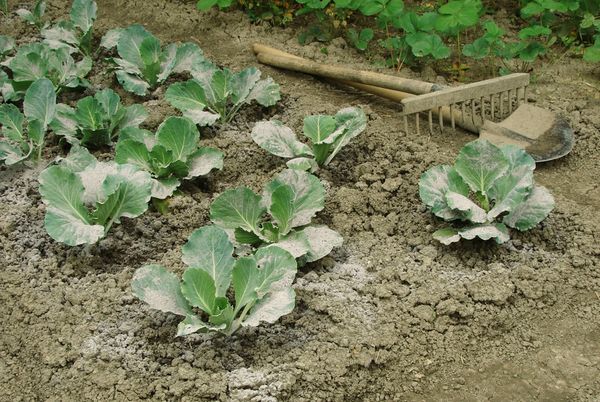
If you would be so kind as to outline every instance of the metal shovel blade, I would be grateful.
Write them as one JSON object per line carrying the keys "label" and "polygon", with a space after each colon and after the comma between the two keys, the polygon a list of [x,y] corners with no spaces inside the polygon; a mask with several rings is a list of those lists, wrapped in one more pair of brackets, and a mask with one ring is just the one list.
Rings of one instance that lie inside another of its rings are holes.
{"label": "metal shovel blade", "polygon": [[550,161],[566,155],[572,150],[574,142],[573,130],[565,119],[558,116],[552,112],[529,104],[522,104],[508,117],[500,123],[496,123],[486,120],[480,130],[480,138],[484,138],[497,145],[512,144],[524,149],[538,162]]}

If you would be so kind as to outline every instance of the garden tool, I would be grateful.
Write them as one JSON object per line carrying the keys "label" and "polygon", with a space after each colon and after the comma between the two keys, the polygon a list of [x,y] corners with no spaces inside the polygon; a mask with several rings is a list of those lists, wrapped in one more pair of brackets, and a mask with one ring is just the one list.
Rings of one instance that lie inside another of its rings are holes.
{"label": "garden tool", "polygon": [[[528,104],[527,88],[529,84],[529,74],[519,73],[463,85],[452,87],[367,71],[358,71],[348,68],[317,63],[261,44],[254,44],[253,49],[261,63],[291,70],[319,76],[401,103],[404,122],[404,130],[408,132],[409,117],[414,116],[417,133],[420,134],[421,114],[426,114],[430,132],[434,131],[434,119],[443,131],[445,122],[453,128],[459,126],[497,145],[513,144],[525,149],[538,163],[559,158],[569,153],[573,146],[573,131],[566,120],[547,110]],[[493,120],[502,120],[497,124]]]}

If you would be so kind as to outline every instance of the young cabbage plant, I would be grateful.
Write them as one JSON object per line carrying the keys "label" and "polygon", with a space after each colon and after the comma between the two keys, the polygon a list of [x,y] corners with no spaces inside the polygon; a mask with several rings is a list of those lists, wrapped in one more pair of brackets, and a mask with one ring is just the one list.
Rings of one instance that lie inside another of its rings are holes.
{"label": "young cabbage plant", "polygon": [[17,15],[29,24],[34,25],[38,28],[42,28],[44,25],[43,17],[45,12],[46,6],[46,0],[37,0],[34,5],[33,10],[21,9],[16,10]]}
{"label": "young cabbage plant", "polygon": [[2,61],[15,47],[15,41],[12,37],[4,35],[0,35],[0,61]]}
{"label": "young cabbage plant", "polygon": [[53,26],[49,28],[42,29],[41,34],[44,38],[44,40],[52,49],[61,48],[66,48],[71,54],[78,51],[85,55],[90,55],[92,51],[93,25],[96,18],[97,6],[95,0],[74,0],[70,12],[70,19],[67,21],[60,21]]}
{"label": "young cabbage plant", "polygon": [[447,221],[455,221],[468,224],[444,228],[434,232],[434,238],[447,245],[463,238],[468,240],[478,237],[484,240],[494,239],[498,244],[506,242],[509,238],[508,226],[523,231],[531,229],[545,219],[554,207],[554,199],[547,189],[534,183],[533,175],[535,160],[523,150],[511,145],[498,147],[485,140],[476,140],[464,146],[459,153],[454,166],[442,165],[431,168],[422,175],[419,182],[419,191],[421,199],[435,215]]}
{"label": "young cabbage plant", "polygon": [[262,197],[246,187],[242,187],[225,191],[215,199],[210,208],[210,215],[212,222],[226,229],[233,230],[236,242],[258,246],[269,244],[274,244],[288,251],[296,258],[301,258],[301,263],[316,261],[329,254],[333,248],[341,246],[343,239],[339,234],[326,226],[311,224],[311,219],[316,213],[324,208],[325,189],[318,178],[304,171],[288,169],[282,172],[264,188]]}
{"label": "young cabbage plant", "polygon": [[180,110],[183,114],[200,126],[211,125],[218,120],[222,123],[229,123],[241,107],[254,101],[265,107],[272,106],[280,99],[279,85],[270,78],[260,80],[261,73],[258,69],[251,67],[237,73],[232,73],[229,69],[207,68],[202,70],[198,69],[192,72],[193,79],[186,82],[173,83],[166,91],[165,98],[172,106]]}
{"label": "young cabbage plant", "polygon": [[[186,317],[178,326],[177,336],[183,336],[198,332],[207,332],[212,331],[230,335],[242,327],[256,327],[262,322],[272,323],[293,310],[295,303],[295,293],[291,286],[297,271],[296,261],[290,253],[276,246],[270,246],[259,249],[254,255],[233,259],[234,248],[225,231],[217,226],[205,226],[193,232],[184,246],[182,260],[188,267],[184,273],[181,281],[161,265],[146,265],[136,271],[132,283],[133,294],[152,308]],[[232,293],[227,291],[233,287]]]}
{"label": "young cabbage plant", "polygon": [[28,159],[39,160],[44,146],[46,132],[50,121],[54,118],[56,105],[56,95],[53,85],[49,80],[42,78],[34,82],[27,90],[23,105],[24,115],[15,105],[7,103],[0,105],[0,159],[8,166]]}
{"label": "young cabbage plant", "polygon": [[76,63],[66,48],[52,49],[45,43],[33,43],[20,46],[15,56],[4,61],[0,65],[7,67],[12,71],[12,80],[6,80],[1,88],[5,101],[16,101],[20,100],[29,86],[35,81],[41,78],[48,78],[53,84],[57,94],[66,88],[89,87],[89,82],[84,78],[92,68],[92,60],[86,56]]}
{"label": "young cabbage plant", "polygon": [[294,158],[287,162],[288,167],[294,169],[316,171],[318,167],[328,165],[338,152],[355,137],[365,130],[367,118],[361,108],[355,107],[350,107],[338,111],[335,116],[323,115],[308,116],[304,120],[303,134],[311,141],[311,147],[299,141],[291,129],[276,120],[259,122],[254,127],[251,134],[254,141],[262,148],[274,155],[286,158]]}
{"label": "young cabbage plant", "polygon": [[108,31],[102,39],[101,46],[107,49],[116,47],[119,57],[110,59],[116,66],[116,76],[118,81],[124,89],[137,95],[143,96],[161,84],[173,73],[189,72],[194,68],[202,68],[210,64],[204,57],[200,48],[192,43],[185,43],[180,45],[170,44],[163,48],[159,40],[149,32],[142,25],[133,25],[127,28]]}
{"label": "young cabbage plant", "polygon": [[135,165],[151,174],[153,178],[152,198],[163,199],[171,196],[183,179],[189,179],[206,175],[213,169],[223,169],[223,153],[215,148],[198,146],[200,135],[196,126],[191,120],[181,117],[168,117],[159,127],[155,135],[146,130],[130,127],[123,130],[116,147],[115,160],[119,163],[129,163]]}
{"label": "young cabbage plant", "polygon": [[121,131],[130,127],[136,128],[149,116],[143,105],[137,104],[126,107],[121,104],[119,95],[110,89],[105,89],[92,96],[86,97],[78,101],[75,108],[62,104],[58,104],[56,116],[50,125],[55,134],[62,136],[71,144],[79,143],[87,147],[97,147],[105,145],[111,145],[114,139],[118,137]]}
{"label": "young cabbage plant", "polygon": [[48,234],[55,240],[71,246],[95,243],[106,235],[114,223],[120,223],[121,217],[134,218],[144,213],[147,209],[151,196],[152,180],[149,174],[132,165],[112,162],[99,162],[84,148],[74,144],[67,158],[63,159],[57,164],[46,168],[39,176],[39,190],[43,201],[46,206],[45,227]]}

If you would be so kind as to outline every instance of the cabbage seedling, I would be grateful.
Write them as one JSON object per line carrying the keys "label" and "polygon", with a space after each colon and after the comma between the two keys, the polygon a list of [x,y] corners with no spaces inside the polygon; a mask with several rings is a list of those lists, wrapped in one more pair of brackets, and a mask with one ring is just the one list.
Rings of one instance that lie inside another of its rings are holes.
{"label": "cabbage seedling", "polygon": [[51,49],[48,44],[43,42],[24,45],[19,48],[15,56],[4,61],[0,65],[7,67],[12,71],[12,80],[5,79],[1,88],[5,101],[16,101],[20,100],[29,86],[35,81],[41,78],[48,78],[53,84],[57,94],[66,88],[88,87],[89,83],[85,78],[93,66],[90,57],[84,57],[76,63],[66,48]]}
{"label": "cabbage seedling", "polygon": [[121,131],[129,127],[137,128],[149,115],[142,105],[136,104],[126,107],[121,104],[119,95],[110,89],[105,89],[92,96],[86,97],[78,101],[75,108],[62,104],[58,104],[56,116],[50,126],[57,135],[64,136],[67,141],[72,144],[80,143],[87,147],[97,147],[105,145],[111,145],[113,140],[119,135]]}
{"label": "cabbage seedling", "polygon": [[24,114],[13,104],[0,104],[0,159],[8,166],[31,158],[36,160],[40,159],[45,140],[45,135],[50,121],[54,118],[56,105],[56,94],[51,82],[43,77],[35,81],[27,90],[23,104]]}
{"label": "cabbage seedling", "polygon": [[485,140],[476,140],[466,145],[460,150],[454,166],[442,165],[431,168],[422,175],[419,182],[419,192],[421,199],[435,215],[447,221],[467,222],[467,226],[442,228],[434,233],[433,237],[446,245],[464,239],[471,239],[478,237],[484,240],[494,239],[498,243],[503,243],[509,239],[508,227],[524,231],[531,229],[545,219],[554,207],[554,199],[547,189],[534,183],[533,174],[535,163],[532,157],[520,148],[510,145],[498,147]]}
{"label": "cabbage seedling", "polygon": [[[262,322],[272,323],[293,310],[295,303],[295,293],[291,286],[297,270],[296,261],[290,253],[276,246],[270,246],[259,249],[254,255],[234,259],[232,255],[234,248],[225,231],[217,226],[206,226],[194,231],[183,248],[183,261],[188,267],[184,273],[181,281],[161,265],[146,265],[135,272],[132,283],[133,294],[152,308],[186,317],[178,326],[177,336],[184,336],[192,333],[213,331],[230,335],[242,327],[257,326]],[[228,297],[229,288],[233,288],[232,297]]]}
{"label": "cabbage seedling", "polygon": [[53,26],[49,28],[42,29],[41,34],[44,38],[44,40],[52,49],[61,48],[67,48],[70,54],[78,51],[89,56],[92,52],[93,25],[96,18],[97,6],[95,0],[74,0],[70,12],[70,19],[67,21],[60,21]]}
{"label": "cabbage seedling", "polygon": [[130,127],[122,131],[116,150],[115,160],[119,163],[130,163],[151,173],[153,180],[152,198],[164,199],[172,195],[182,179],[189,179],[206,175],[213,169],[221,169],[223,165],[223,153],[216,149],[208,147],[199,147],[198,143],[200,135],[196,126],[191,120],[181,117],[168,117],[159,127],[155,135],[146,130]]}
{"label": "cabbage seedling", "polygon": [[42,28],[44,25],[43,17],[45,13],[46,5],[46,0],[37,0],[34,5],[33,9],[31,11],[26,9],[20,9],[16,10],[17,15],[18,15],[25,21],[31,25],[34,25],[39,28]]}
{"label": "cabbage seedling", "polygon": [[101,46],[108,49],[117,48],[117,52],[120,57],[109,59],[116,64],[116,78],[125,90],[141,96],[146,95],[147,91],[155,88],[166,80],[171,73],[179,73],[204,66],[209,64],[199,47],[191,43],[185,43],[181,45],[170,44],[163,48],[159,40],[149,32],[142,25],[133,25],[127,28],[108,31],[102,39]]}
{"label": "cabbage seedling", "polygon": [[93,244],[105,236],[114,223],[119,223],[122,217],[133,218],[143,214],[147,209],[151,195],[152,181],[149,173],[139,170],[136,166],[112,162],[98,162],[85,148],[75,145],[68,156],[57,165],[50,166],[39,175],[39,190],[46,208],[45,225],[46,230],[53,239],[71,246],[83,244]]}
{"label": "cabbage seedling", "polygon": [[274,244],[288,251],[295,257],[307,262],[315,261],[329,254],[333,248],[341,245],[343,240],[339,234],[324,225],[311,225],[312,216],[324,208],[325,189],[318,178],[304,171],[288,169],[282,172],[264,188],[262,197],[245,187],[227,190],[215,199],[210,208],[211,220],[217,225],[234,231],[235,238],[239,243],[257,246],[268,244]]}
{"label": "cabbage seedling", "polygon": [[218,120],[223,123],[228,123],[243,105],[250,104],[253,100],[263,106],[273,106],[280,98],[279,86],[270,78],[260,80],[261,73],[258,69],[251,67],[237,73],[233,73],[227,69],[207,68],[203,70],[198,69],[192,72],[193,80],[172,84],[165,93],[165,99],[174,107],[180,110],[183,114],[200,126],[211,125]]}
{"label": "cabbage seedling", "polygon": [[294,158],[287,162],[288,168],[315,171],[321,166],[328,165],[338,152],[355,137],[366,129],[366,116],[360,107],[350,107],[338,111],[335,116],[323,115],[308,116],[304,120],[303,134],[311,141],[311,147],[299,141],[291,129],[276,120],[259,122],[254,127],[251,134],[254,141],[262,148],[274,155],[286,158]]}

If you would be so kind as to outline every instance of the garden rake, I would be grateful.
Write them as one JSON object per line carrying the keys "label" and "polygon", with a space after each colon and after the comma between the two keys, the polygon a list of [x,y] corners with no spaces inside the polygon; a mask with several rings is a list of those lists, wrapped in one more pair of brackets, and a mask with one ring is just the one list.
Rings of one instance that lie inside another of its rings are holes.
{"label": "garden rake", "polygon": [[[420,134],[422,119],[421,114],[425,115],[429,129],[433,134],[435,121],[442,131],[446,123],[454,129],[458,126],[475,133],[497,145],[513,144],[525,149],[538,163],[559,158],[569,153],[573,146],[573,131],[567,122],[550,111],[528,104],[527,89],[530,83],[529,74],[520,73],[453,87],[447,87],[431,83],[366,71],[358,71],[343,67],[318,63],[260,44],[254,44],[253,49],[261,63],[300,72],[321,76],[346,85],[401,103],[404,129],[408,133],[409,119],[414,119],[417,133]],[[503,120],[497,124],[493,120]]]}

